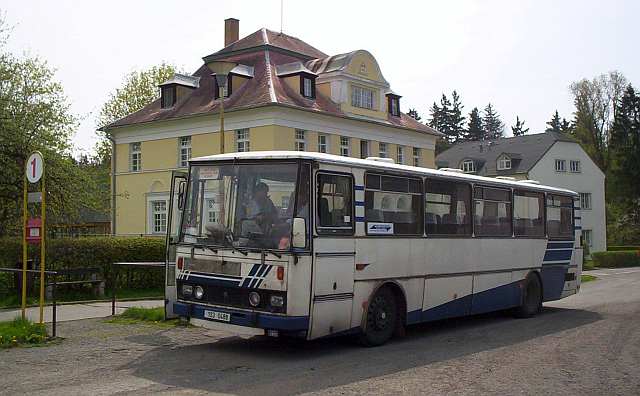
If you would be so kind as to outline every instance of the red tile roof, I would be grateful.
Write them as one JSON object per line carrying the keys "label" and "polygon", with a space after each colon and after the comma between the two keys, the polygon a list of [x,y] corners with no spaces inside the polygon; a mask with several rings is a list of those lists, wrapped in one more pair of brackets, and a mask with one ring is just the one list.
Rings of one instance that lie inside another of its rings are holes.
{"label": "red tile roof", "polygon": [[[292,89],[280,78],[276,76],[276,66],[299,61],[306,61],[312,58],[326,58],[327,55],[296,38],[262,29],[203,59],[243,64],[254,67],[254,77],[249,79],[238,89],[233,89],[230,97],[225,100],[225,112],[269,105],[277,105],[353,119],[363,119],[343,113],[339,105],[316,90],[316,99],[308,99]],[[214,99],[214,78],[206,63],[196,71],[193,76],[200,77],[198,88],[194,88],[190,95],[178,99],[173,107],[162,109],[159,99],[139,110],[105,127],[105,129],[155,121],[173,119],[208,113],[217,113],[221,102]],[[430,134],[440,135],[440,133],[404,114],[399,117],[388,115],[386,120],[363,120],[379,124],[414,130]]]}

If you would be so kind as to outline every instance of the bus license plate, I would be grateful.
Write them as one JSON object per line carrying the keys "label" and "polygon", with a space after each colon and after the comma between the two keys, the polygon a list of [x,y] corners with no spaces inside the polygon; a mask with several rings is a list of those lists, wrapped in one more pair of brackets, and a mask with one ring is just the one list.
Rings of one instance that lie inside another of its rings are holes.
{"label": "bus license plate", "polygon": [[204,317],[208,319],[223,321],[228,322],[230,321],[230,316],[232,316],[228,313],[214,311],[206,310],[204,312]]}

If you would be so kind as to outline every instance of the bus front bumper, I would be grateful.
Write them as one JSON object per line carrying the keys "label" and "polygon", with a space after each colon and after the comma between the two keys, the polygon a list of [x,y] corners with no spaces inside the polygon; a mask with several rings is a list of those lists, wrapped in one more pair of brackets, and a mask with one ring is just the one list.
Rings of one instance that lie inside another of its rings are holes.
{"label": "bus front bumper", "polygon": [[[183,302],[175,302],[173,305],[173,311],[177,315],[191,319],[195,319],[194,324],[217,329],[225,329],[231,332],[254,334],[263,333],[246,329],[249,331],[238,331],[239,327],[251,328],[256,330],[261,329],[266,331],[271,330],[276,330],[283,333],[294,333],[307,332],[309,325],[309,318],[306,316],[293,316],[275,315],[267,313],[246,311],[225,307],[215,307]],[[218,320],[210,318],[212,312],[224,314],[229,314],[229,320]],[[203,323],[209,323],[213,326],[204,326]],[[207,310],[209,315],[204,314]]]}

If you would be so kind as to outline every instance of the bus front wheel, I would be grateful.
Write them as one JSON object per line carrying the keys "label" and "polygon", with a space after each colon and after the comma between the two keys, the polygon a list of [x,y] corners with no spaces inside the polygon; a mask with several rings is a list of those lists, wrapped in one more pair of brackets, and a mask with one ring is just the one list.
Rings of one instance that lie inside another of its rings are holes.
{"label": "bus front wheel", "polygon": [[539,278],[535,273],[531,273],[526,279],[523,288],[522,304],[514,310],[515,316],[519,318],[526,318],[534,316],[539,313],[542,307],[542,286]]}
{"label": "bus front wheel", "polygon": [[383,287],[378,290],[368,304],[365,327],[360,339],[361,343],[366,346],[376,346],[381,345],[388,341],[392,336],[399,320],[398,309],[395,297],[392,291],[387,287]]}

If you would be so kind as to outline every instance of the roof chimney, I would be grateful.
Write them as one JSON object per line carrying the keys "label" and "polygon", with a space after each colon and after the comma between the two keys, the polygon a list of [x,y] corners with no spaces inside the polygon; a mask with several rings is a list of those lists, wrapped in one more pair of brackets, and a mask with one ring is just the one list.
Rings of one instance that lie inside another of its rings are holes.
{"label": "roof chimney", "polygon": [[225,21],[225,29],[224,44],[224,48],[235,42],[239,40],[239,20],[234,18],[226,18]]}

